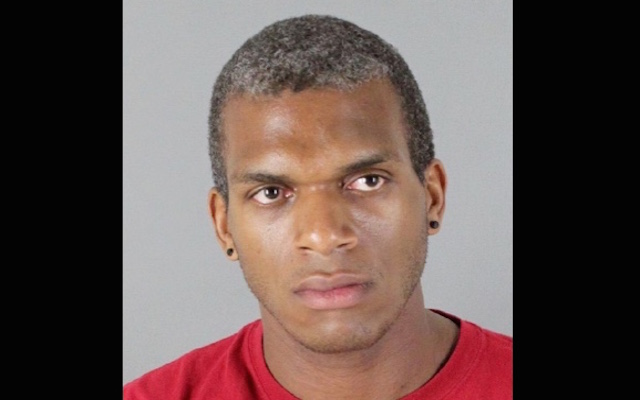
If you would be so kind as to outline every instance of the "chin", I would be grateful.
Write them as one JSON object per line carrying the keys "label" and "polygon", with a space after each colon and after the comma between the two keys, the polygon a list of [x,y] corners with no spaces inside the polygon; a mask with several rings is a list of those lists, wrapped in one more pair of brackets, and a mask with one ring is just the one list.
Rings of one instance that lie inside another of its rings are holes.
{"label": "chin", "polygon": [[376,322],[372,321],[365,322],[359,321],[351,321],[347,323],[336,321],[327,322],[323,324],[313,324],[313,331],[305,331],[289,332],[294,339],[305,348],[311,351],[322,354],[332,354],[349,352],[368,349],[375,345],[388,331],[393,323],[393,319],[390,321],[380,321]]}
{"label": "chin", "polygon": [[305,338],[297,339],[300,344],[312,352],[323,354],[333,354],[364,350],[369,348],[376,344],[383,335],[372,332],[350,332],[349,334],[336,336]]}

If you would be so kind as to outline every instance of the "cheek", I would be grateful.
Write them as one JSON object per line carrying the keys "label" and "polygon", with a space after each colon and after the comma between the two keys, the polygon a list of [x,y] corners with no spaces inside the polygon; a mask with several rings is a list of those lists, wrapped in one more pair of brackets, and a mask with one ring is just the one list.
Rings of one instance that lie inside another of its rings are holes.
{"label": "cheek", "polygon": [[286,228],[286,220],[279,218],[269,218],[269,213],[255,213],[245,212],[239,222],[233,224],[234,232],[234,237],[240,245],[246,248],[250,248],[250,252],[265,256],[282,251],[285,246],[284,240],[288,231]]}
{"label": "cheek", "polygon": [[425,199],[421,191],[414,190],[410,196],[398,191],[394,192],[382,200],[376,199],[364,208],[358,208],[354,210],[353,215],[359,230],[360,243],[376,248],[380,247],[391,248],[390,251],[403,251],[404,247],[413,245],[406,239],[419,236],[426,226],[426,215]]}
{"label": "cheek", "polygon": [[284,221],[265,218],[265,214],[259,215],[246,210],[229,214],[229,230],[233,237],[241,265],[247,276],[258,279],[271,276],[270,280],[283,275],[276,271],[282,268],[291,252],[287,245],[286,236],[287,229]]}
{"label": "cheek", "polygon": [[248,250],[254,253],[262,254],[264,250],[270,247],[269,241],[273,239],[273,225],[267,221],[262,221],[259,215],[255,215],[246,207],[238,205],[230,209],[228,216],[228,229],[234,240],[234,243],[239,251]]}

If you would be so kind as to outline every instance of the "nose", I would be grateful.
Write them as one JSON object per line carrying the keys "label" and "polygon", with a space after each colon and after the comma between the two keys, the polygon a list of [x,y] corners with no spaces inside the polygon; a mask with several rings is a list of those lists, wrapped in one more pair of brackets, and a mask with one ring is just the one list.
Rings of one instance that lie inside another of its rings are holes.
{"label": "nose", "polygon": [[356,232],[353,226],[352,217],[346,200],[338,193],[334,193],[330,190],[319,190],[298,195],[293,208],[295,231],[295,242],[296,248],[329,256],[332,252],[349,250],[355,247],[358,241]]}

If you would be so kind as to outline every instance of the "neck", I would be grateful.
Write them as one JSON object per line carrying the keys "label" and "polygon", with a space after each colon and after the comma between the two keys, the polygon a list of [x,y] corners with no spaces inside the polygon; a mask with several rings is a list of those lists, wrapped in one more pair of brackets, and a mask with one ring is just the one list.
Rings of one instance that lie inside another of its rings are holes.
{"label": "neck", "polygon": [[279,383],[297,397],[307,399],[349,399],[398,398],[412,392],[430,379],[445,361],[455,342],[458,329],[452,321],[425,309],[421,288],[418,286],[398,318],[386,334],[375,344],[367,349],[342,353],[324,354],[311,351],[296,341],[263,309],[264,336],[263,341],[265,359],[272,374]]}

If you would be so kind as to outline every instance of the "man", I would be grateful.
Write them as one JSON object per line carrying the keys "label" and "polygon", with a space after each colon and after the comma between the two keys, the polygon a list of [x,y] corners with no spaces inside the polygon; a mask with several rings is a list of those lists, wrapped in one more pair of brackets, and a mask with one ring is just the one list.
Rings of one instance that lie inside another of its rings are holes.
{"label": "man", "polygon": [[432,134],[424,101],[411,71],[397,51],[378,36],[342,19],[310,15],[281,21],[267,27],[243,44],[225,65],[214,86],[210,114],[210,151],[215,187],[210,191],[209,205],[219,243],[230,259],[238,261],[251,291],[259,301],[261,317],[232,336],[193,351],[124,385],[124,399],[435,399],[512,399],[512,338],[480,327],[440,310],[426,309],[420,280],[426,261],[428,236],[438,233],[444,216],[447,179],[443,163],[435,157]]}

